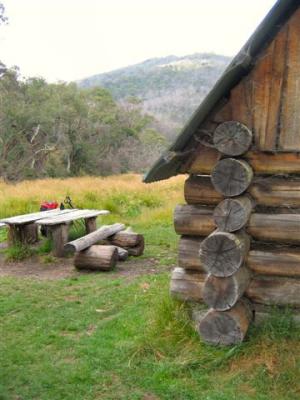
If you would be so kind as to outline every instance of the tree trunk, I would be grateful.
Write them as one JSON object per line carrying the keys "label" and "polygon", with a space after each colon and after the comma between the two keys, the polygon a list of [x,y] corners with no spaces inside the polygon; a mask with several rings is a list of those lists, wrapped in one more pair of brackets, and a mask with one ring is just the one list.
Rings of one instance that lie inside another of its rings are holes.
{"label": "tree trunk", "polygon": [[212,275],[208,275],[205,282],[203,292],[203,300],[209,307],[213,308],[218,311],[224,311],[228,310],[234,306],[237,302],[243,295],[249,284],[250,280],[251,274],[248,268],[243,265],[235,274],[229,277],[223,278],[216,277]]}
{"label": "tree trunk", "polygon": [[192,271],[188,271],[181,268],[175,268],[172,273],[171,277],[170,292],[172,296],[183,301],[191,301],[202,302],[203,297],[202,294],[205,278],[205,274],[193,273]]}
{"label": "tree trunk", "polygon": [[222,153],[231,156],[238,156],[244,154],[248,150],[251,145],[252,141],[252,132],[244,125],[236,121],[228,121],[219,125],[216,129],[213,136],[213,141],[216,148]]}
{"label": "tree trunk", "polygon": [[117,262],[118,258],[118,251],[115,246],[111,246],[93,245],[87,249],[76,253],[74,259],[74,264],[77,269],[84,269],[100,271],[107,271],[112,270],[115,266]]}
{"label": "tree trunk", "polygon": [[253,172],[249,164],[245,161],[232,158],[227,158],[218,162],[214,168],[212,172],[211,177],[212,183],[215,189],[224,196],[229,197],[237,196],[245,192],[250,185],[252,181],[253,176]]}
{"label": "tree trunk", "polygon": [[227,232],[233,232],[239,230],[244,227],[247,223],[250,217],[252,210],[252,203],[248,195],[239,197],[228,199],[223,200],[215,209],[213,213],[213,218],[216,225],[220,230]]}
{"label": "tree trunk", "polygon": [[241,266],[244,262],[249,250],[250,244],[250,239],[243,231],[235,234],[217,231],[216,231],[201,242],[199,255],[201,262],[207,272],[218,277],[228,277],[235,273]]}
{"label": "tree trunk", "polygon": [[205,175],[199,176],[192,175],[185,181],[184,190],[184,194],[185,200],[187,204],[195,205],[199,204],[206,205],[215,205],[220,203],[224,199],[223,195],[216,191],[213,186],[211,180],[210,176],[203,176]]}
{"label": "tree trunk", "polygon": [[213,310],[209,310],[205,316],[201,321],[199,325],[199,332],[204,341],[209,344],[227,346],[241,343],[245,337],[248,330],[249,325],[253,318],[253,313],[250,304],[244,299],[242,299],[230,310],[222,312]]}
{"label": "tree trunk", "polygon": [[65,246],[65,250],[70,251],[76,251],[78,252],[83,250],[91,246],[100,241],[105,239],[114,234],[120,231],[126,227],[123,224],[117,223],[116,224],[104,226],[93,232],[80,238],[66,244]]}
{"label": "tree trunk", "polygon": [[186,236],[182,236],[179,241],[178,262],[178,266],[185,269],[190,270],[195,270],[203,273],[207,273],[206,272],[200,260],[199,254],[201,242],[205,239],[203,238],[192,237]]}

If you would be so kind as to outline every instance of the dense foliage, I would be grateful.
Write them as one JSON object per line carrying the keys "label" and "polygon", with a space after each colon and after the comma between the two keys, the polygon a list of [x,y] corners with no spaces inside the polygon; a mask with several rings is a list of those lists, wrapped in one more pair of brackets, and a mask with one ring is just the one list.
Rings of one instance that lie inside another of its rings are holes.
{"label": "dense foliage", "polygon": [[102,88],[81,89],[72,83],[49,84],[42,78],[21,79],[17,68],[8,69],[0,62],[0,175],[5,179],[14,180],[50,176],[71,176],[87,174],[102,175],[131,171],[141,172],[148,168],[165,146],[165,139],[153,129],[153,118],[141,111],[139,102],[133,97],[121,105],[116,103],[108,91]]}

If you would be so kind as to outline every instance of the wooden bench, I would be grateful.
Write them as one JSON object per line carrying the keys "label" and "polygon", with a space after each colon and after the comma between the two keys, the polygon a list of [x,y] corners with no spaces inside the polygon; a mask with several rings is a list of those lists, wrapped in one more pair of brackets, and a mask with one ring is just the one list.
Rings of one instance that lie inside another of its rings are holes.
{"label": "wooden bench", "polygon": [[68,240],[68,236],[69,226],[71,222],[80,219],[84,219],[85,222],[86,232],[88,234],[96,230],[96,221],[97,217],[101,215],[106,215],[110,212],[106,210],[69,210],[68,214],[49,216],[35,221],[35,225],[41,225],[45,226],[50,230],[53,242],[53,254],[58,257],[62,257],[65,255],[65,251],[64,247]]}
{"label": "wooden bench", "polygon": [[33,213],[27,214],[6,218],[0,219],[0,224],[9,226],[8,242],[12,245],[18,243],[27,244],[31,244],[37,242],[38,238],[38,226],[33,223],[38,220],[42,218],[48,217],[52,217],[69,213],[74,210],[66,209],[62,210],[58,209]]}
{"label": "wooden bench", "polygon": [[10,245],[18,243],[27,244],[32,244],[38,241],[38,226],[46,226],[51,233],[53,239],[54,247],[53,252],[55,256],[64,256],[64,246],[68,240],[68,229],[71,222],[80,219],[85,219],[86,232],[89,233],[96,230],[96,218],[100,215],[105,215],[110,213],[106,210],[89,210],[67,209],[62,210],[57,209],[52,210],[27,214],[1,219],[0,224],[7,225],[9,226],[9,231],[8,240]]}

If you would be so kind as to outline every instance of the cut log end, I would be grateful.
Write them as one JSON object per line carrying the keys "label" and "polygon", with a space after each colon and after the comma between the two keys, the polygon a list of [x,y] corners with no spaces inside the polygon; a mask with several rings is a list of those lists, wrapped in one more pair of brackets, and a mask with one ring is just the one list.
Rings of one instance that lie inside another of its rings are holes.
{"label": "cut log end", "polygon": [[249,197],[245,196],[241,196],[236,198],[226,199],[219,204],[215,209],[213,214],[213,218],[216,225],[220,230],[227,232],[233,232],[239,230],[244,227],[247,223],[250,217],[252,209],[252,203]]}
{"label": "cut log end", "polygon": [[249,164],[243,160],[234,159],[232,158],[228,158],[222,160],[217,163],[212,172],[211,177],[212,182],[214,187],[218,192],[227,197],[232,197],[237,196],[245,192],[251,183],[253,178],[253,172]]}
{"label": "cut log end", "polygon": [[215,147],[222,153],[231,156],[238,156],[243,154],[247,152],[251,145],[252,141],[252,132],[244,125],[236,121],[228,121],[219,125],[216,129],[214,133],[213,140]]}
{"label": "cut log end", "polygon": [[253,318],[253,313],[250,304],[244,299],[242,299],[230,310],[222,312],[213,310],[210,310],[201,321],[198,329],[201,336],[205,342],[209,344],[227,346],[241,343],[245,337],[250,323]]}
{"label": "cut log end", "polygon": [[230,276],[236,272],[240,268],[244,261],[248,252],[250,242],[248,236],[243,233],[235,234],[223,232],[215,231],[201,243],[199,252],[200,260],[206,271],[215,276],[220,277],[225,277]]}

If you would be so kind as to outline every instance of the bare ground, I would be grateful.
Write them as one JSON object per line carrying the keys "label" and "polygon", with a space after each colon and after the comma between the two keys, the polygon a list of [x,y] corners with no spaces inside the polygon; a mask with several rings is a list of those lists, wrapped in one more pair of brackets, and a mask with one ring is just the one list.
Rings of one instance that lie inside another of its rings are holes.
{"label": "bare ground", "polygon": [[[80,276],[93,273],[96,274],[100,272],[78,271],[73,267],[73,258],[53,258],[52,263],[45,263],[44,258],[36,256],[30,258],[19,262],[6,261],[4,254],[0,254],[0,277],[17,277],[32,278],[42,280],[54,280]],[[132,257],[124,262],[118,262],[116,269],[108,274],[114,278],[123,277],[130,280],[138,276],[148,274],[155,274],[164,271],[170,270],[173,266],[163,266],[159,265],[159,261],[152,258],[136,258]],[[1,244],[2,249],[5,245]]]}

